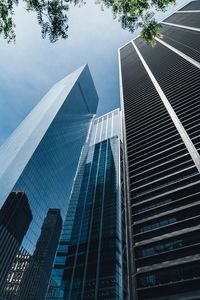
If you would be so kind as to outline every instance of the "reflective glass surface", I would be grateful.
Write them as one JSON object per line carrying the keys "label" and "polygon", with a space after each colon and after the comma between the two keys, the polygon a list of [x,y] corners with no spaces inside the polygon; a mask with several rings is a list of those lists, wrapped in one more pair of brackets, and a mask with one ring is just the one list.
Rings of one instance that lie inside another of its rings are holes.
{"label": "reflective glass surface", "polygon": [[[124,222],[124,209],[121,192],[120,161],[121,157],[120,124],[120,110],[115,111],[96,119],[93,124],[89,141],[85,146],[80,163],[78,172],[73,189],[65,222],[56,257],[49,287],[46,299],[69,299],[126,299],[125,283],[126,277],[125,237]],[[63,249],[64,244],[67,248],[66,253]],[[124,259],[122,263],[122,255],[124,255]],[[109,124],[111,130],[108,131]]]}
{"label": "reflective glass surface", "polygon": [[[26,229],[22,238],[16,247],[16,256],[21,257],[21,252],[25,251],[26,255],[30,257],[34,256],[37,249],[37,243],[42,234],[42,227],[49,208],[59,209],[62,220],[65,216],[67,211],[69,197],[78,164],[81,151],[87,137],[91,122],[97,106],[98,100],[96,92],[88,67],[84,66],[56,84],[24,121],[16,130],[7,142],[0,149],[0,163],[2,166],[0,173],[1,191],[0,198],[0,203],[4,204],[5,198],[12,190],[21,191],[25,193],[28,204],[27,212],[24,210],[21,214],[20,219],[27,218],[28,207],[31,215],[29,223],[26,222]],[[11,299],[23,299],[21,296],[10,293]],[[31,294],[27,294],[24,299],[32,299],[36,300],[41,298],[34,298]],[[56,249],[52,258],[48,266],[48,270],[51,269]],[[61,257],[56,259],[62,264],[63,259]],[[8,251],[12,252],[11,246],[8,245]],[[2,281],[0,287],[4,290]],[[51,238],[48,236],[47,241]],[[4,224],[7,229],[7,224]]]}

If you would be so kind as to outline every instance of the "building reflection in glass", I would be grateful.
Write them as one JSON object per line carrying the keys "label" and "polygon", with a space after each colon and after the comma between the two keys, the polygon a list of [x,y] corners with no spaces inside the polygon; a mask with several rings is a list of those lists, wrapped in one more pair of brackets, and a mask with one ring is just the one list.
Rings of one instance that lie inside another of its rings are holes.
{"label": "building reflection in glass", "polygon": [[12,191],[9,195],[5,202],[0,211],[0,294],[3,294],[8,274],[18,252],[22,241],[27,231],[32,220],[32,215],[28,200],[24,192],[22,191]]}
{"label": "building reflection in glass", "polygon": [[99,118],[95,119],[89,141],[83,149],[76,178],[70,200],[67,214],[53,267],[51,278],[46,298],[46,300],[67,300],[110,299],[117,300],[127,299],[126,243],[124,199],[123,190],[122,147],[120,136],[120,112],[118,109]]}
{"label": "building reflection in glass", "polygon": [[[82,148],[87,138],[89,130],[95,114],[98,102],[98,98],[88,66],[85,65],[54,85],[24,120],[8,139],[0,148],[0,209],[4,209],[6,199],[13,190],[25,191],[26,196],[28,199],[27,212],[23,214],[18,212],[16,225],[12,227],[13,234],[9,235],[8,229],[5,228],[2,220],[0,237],[3,241],[2,248],[0,252],[0,263],[4,268],[0,267],[0,289],[0,296],[4,300],[9,298],[2,296],[2,291],[5,291],[5,284],[11,268],[16,261],[16,256],[19,262],[21,259],[21,252],[25,251],[31,257],[29,263],[29,270],[31,269],[32,261],[42,264],[38,248],[41,241],[41,230],[44,220],[49,213],[49,208],[56,208],[60,210],[61,217],[64,218],[66,214],[68,205],[68,201]],[[28,276],[22,276],[22,282],[28,282]],[[15,210],[11,208],[8,216],[12,216]],[[18,227],[24,226],[23,231]],[[28,295],[26,300],[33,296]],[[23,221],[24,216],[28,217]],[[37,277],[33,279],[37,282]],[[44,287],[47,282],[43,282]],[[38,274],[43,271],[39,270]]]}
{"label": "building reflection in glass", "polygon": [[62,227],[62,220],[59,209],[49,209],[42,226],[40,236],[37,242],[35,250],[31,256],[22,246],[18,251],[15,257],[6,280],[6,284],[4,288],[3,294],[6,299],[17,299],[21,300],[25,299],[34,300],[43,300],[46,292],[51,271],[52,266],[58,243]]}

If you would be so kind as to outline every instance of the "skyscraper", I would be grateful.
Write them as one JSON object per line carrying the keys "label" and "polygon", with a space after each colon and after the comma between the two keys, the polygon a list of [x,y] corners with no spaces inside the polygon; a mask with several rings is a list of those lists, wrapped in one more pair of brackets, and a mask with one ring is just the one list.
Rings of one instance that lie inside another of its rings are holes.
{"label": "skyscraper", "polygon": [[110,113],[96,119],[92,127],[91,134],[83,150],[80,160],[76,178],[69,203],[69,207],[60,241],[59,244],[46,299],[66,300],[79,299],[126,299],[127,295],[126,276],[126,261],[125,228],[124,224],[125,216],[122,188],[121,159],[121,113],[118,109]]}
{"label": "skyscraper", "polygon": [[[69,196],[80,155],[82,147],[85,142],[91,122],[96,111],[98,101],[98,97],[89,70],[88,66],[84,66],[74,72],[56,84],[52,88],[20,125],[0,149],[0,207],[3,205],[6,198],[13,189],[24,191],[28,200],[33,219],[25,236],[22,242],[21,251],[25,251],[27,255],[33,255],[37,241],[40,235],[42,225],[49,208],[56,208],[60,209],[62,218],[65,216],[68,204],[67,200]],[[12,249],[8,247],[7,250],[10,254]]]}
{"label": "skyscraper", "polygon": [[199,299],[200,291],[200,249],[199,245],[200,223],[199,207],[200,193],[200,55],[200,0],[189,4],[162,22],[162,28],[163,40],[156,38],[158,44],[154,47],[149,46],[139,37],[119,49],[122,112],[125,141],[126,191],[129,221],[128,225],[129,235],[129,284],[132,291],[130,299],[182,299]]}

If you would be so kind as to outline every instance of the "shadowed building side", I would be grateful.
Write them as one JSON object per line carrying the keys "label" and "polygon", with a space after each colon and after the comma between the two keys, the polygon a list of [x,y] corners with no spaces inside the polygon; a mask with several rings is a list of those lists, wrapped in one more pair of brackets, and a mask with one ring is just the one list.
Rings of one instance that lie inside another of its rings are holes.
{"label": "shadowed building side", "polygon": [[133,291],[129,299],[157,299],[161,300],[178,299],[199,299],[200,291],[200,249],[199,244],[200,222],[200,114],[200,58],[199,54],[200,44],[200,1],[194,1],[162,22],[162,29],[163,39],[156,38],[157,43],[154,48],[146,44],[141,38],[137,38],[119,49],[121,85],[121,99],[123,111],[123,119],[125,150],[127,203],[129,219],[128,225],[129,231],[129,270],[130,286]]}

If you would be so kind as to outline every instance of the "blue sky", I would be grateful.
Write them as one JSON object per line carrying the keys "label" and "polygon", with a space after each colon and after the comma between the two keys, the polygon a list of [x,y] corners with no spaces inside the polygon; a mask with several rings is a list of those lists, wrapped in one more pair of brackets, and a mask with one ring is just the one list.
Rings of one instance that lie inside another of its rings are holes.
{"label": "blue sky", "polygon": [[[96,86],[100,101],[98,111],[98,115],[105,113],[119,106],[118,62],[117,49],[140,33],[137,31],[133,34],[122,29],[118,21],[113,19],[111,10],[107,9],[102,11],[99,5],[94,4],[95,1],[90,0],[80,8],[78,7],[71,7],[68,14],[69,20],[69,38],[65,40],[61,40],[52,45],[48,40],[41,39],[40,29],[35,14],[26,12],[23,3],[16,8],[16,16],[15,14],[17,41],[15,45],[7,44],[5,40],[0,39],[0,125],[0,144],[2,144],[5,140],[44,95],[53,84],[83,64],[88,63]],[[188,2],[187,0],[179,0],[178,5]],[[157,18],[164,18],[160,14]],[[171,11],[176,10],[173,7]]]}

